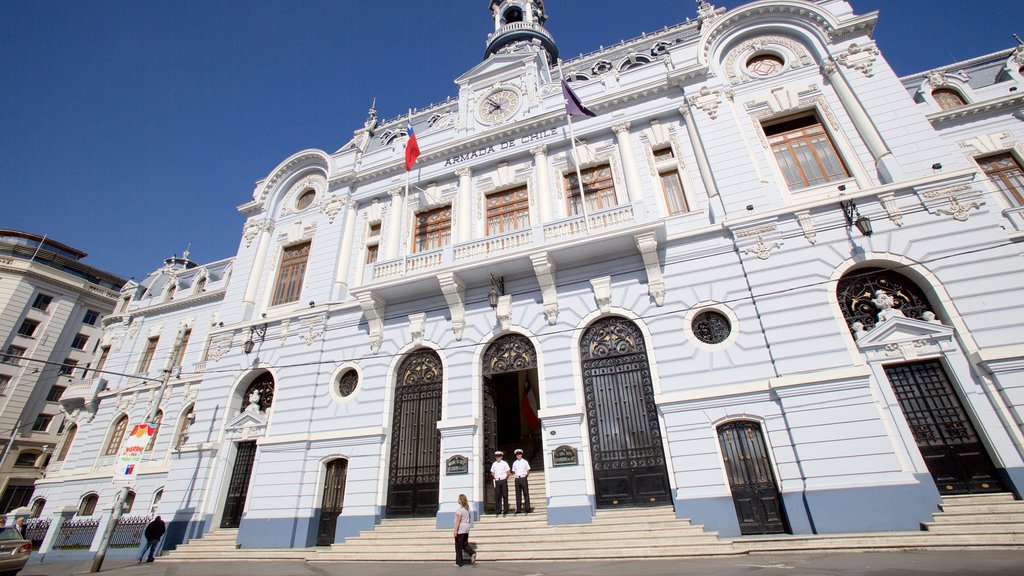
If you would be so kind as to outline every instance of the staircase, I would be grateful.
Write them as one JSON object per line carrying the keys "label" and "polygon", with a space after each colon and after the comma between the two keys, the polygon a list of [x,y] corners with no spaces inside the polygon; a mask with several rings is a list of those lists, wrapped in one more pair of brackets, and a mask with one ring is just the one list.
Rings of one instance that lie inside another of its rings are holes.
{"label": "staircase", "polygon": [[[478,561],[545,560],[609,560],[734,555],[758,553],[809,553],[838,551],[1024,549],[1024,501],[1015,501],[1010,493],[945,497],[932,522],[922,523],[922,531],[812,535],[774,535],[722,539],[685,519],[677,519],[671,507],[598,510],[590,524],[548,526],[544,474],[538,470],[529,476],[534,513],[503,517],[485,516],[474,524],[469,540],[478,548]],[[384,520],[373,529],[328,548],[284,549],[237,549],[237,530],[219,529],[163,555],[168,560],[250,560],[291,559],[357,562],[408,561],[454,562],[453,530],[435,528],[435,518],[413,518]]]}
{"label": "staircase", "polygon": [[932,516],[934,521],[923,523],[921,532],[860,533],[807,536],[792,536],[745,538],[732,541],[734,546],[747,553],[850,551],[876,551],[900,549],[933,550],[1024,549],[1024,501],[1016,501],[1010,493],[980,495],[946,496],[942,498],[941,511]]}

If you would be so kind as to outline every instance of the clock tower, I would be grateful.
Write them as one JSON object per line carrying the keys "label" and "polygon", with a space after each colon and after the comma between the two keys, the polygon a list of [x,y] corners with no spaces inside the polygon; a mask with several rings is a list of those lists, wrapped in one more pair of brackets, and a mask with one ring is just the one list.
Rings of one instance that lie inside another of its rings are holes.
{"label": "clock tower", "polygon": [[494,18],[495,32],[488,36],[485,59],[507,47],[523,42],[538,43],[546,53],[549,64],[553,64],[558,58],[558,52],[553,37],[544,27],[547,17],[542,0],[490,0],[490,8]]}

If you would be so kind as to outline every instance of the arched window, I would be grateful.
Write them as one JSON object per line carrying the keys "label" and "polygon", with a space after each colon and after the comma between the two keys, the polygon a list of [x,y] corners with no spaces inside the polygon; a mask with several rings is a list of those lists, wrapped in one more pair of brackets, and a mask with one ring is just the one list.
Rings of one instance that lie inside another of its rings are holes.
{"label": "arched window", "polygon": [[123,503],[123,513],[127,514],[131,512],[135,502],[136,496],[136,492],[129,490],[127,495]]}
{"label": "arched window", "polygon": [[152,452],[156,444],[157,438],[159,434],[161,424],[162,424],[163,415],[163,411],[158,411],[153,423],[156,425],[156,430],[151,437],[146,449],[147,452]]}
{"label": "arched window", "polygon": [[874,301],[878,296],[880,290],[892,298],[891,308],[898,311],[907,318],[922,319],[922,313],[934,311],[925,294],[913,281],[895,271],[879,268],[859,268],[846,274],[837,284],[837,298],[848,326],[853,331],[852,324],[859,322],[868,331],[877,324],[877,317],[880,310]]}
{"label": "arched window", "polygon": [[172,300],[174,296],[176,290],[176,286],[172,283],[167,290],[164,295],[163,302],[168,302]]}
{"label": "arched window", "polygon": [[163,488],[159,488],[154,494],[152,503],[150,507],[150,515],[155,515],[163,496],[164,490]]}
{"label": "arched window", "polygon": [[65,435],[64,442],[57,457],[57,461],[61,461],[65,460],[74,441],[77,433],[77,425],[73,424],[68,430]]}
{"label": "arched window", "polygon": [[46,498],[38,498],[32,502],[31,509],[31,518],[39,518],[46,504]]}
{"label": "arched window", "polygon": [[261,412],[265,412],[271,407],[274,393],[274,380],[272,375],[268,372],[264,372],[257,377],[247,388],[244,394],[241,406],[239,411],[242,412],[246,410],[251,401],[255,401]]}
{"label": "arched window", "polygon": [[89,493],[82,497],[77,515],[84,516],[88,516],[93,514],[98,500],[98,495],[95,493]]}
{"label": "arched window", "polygon": [[190,405],[183,413],[176,431],[176,437],[174,447],[175,450],[180,450],[183,445],[188,441],[189,434],[188,433],[190,426],[194,420],[194,405]]}
{"label": "arched window", "polygon": [[966,105],[966,102],[960,93],[953,89],[947,88],[941,88],[933,91],[932,96],[936,102],[944,111]]}
{"label": "arched window", "polygon": [[26,451],[19,454],[15,463],[15,466],[20,467],[35,467],[40,453],[35,451]]}
{"label": "arched window", "polygon": [[108,442],[104,451],[104,456],[116,456],[119,449],[128,425],[128,415],[123,415],[117,419],[112,427]]}
{"label": "arched window", "polygon": [[194,294],[200,294],[204,292],[206,287],[207,281],[207,277],[202,275],[196,282],[193,290]]}

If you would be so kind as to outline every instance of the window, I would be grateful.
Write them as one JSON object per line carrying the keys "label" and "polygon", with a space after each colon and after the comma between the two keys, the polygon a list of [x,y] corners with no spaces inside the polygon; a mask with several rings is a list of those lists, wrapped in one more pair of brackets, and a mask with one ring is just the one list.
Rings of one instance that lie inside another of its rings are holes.
{"label": "window", "polygon": [[58,402],[66,389],[66,386],[53,385],[50,389],[47,395],[46,400],[49,402]]}
{"label": "window", "polygon": [[163,413],[162,411],[158,411],[153,423],[155,424],[156,430],[151,437],[146,449],[147,452],[152,452],[155,446],[157,438],[159,434],[160,426],[162,423]]}
{"label": "window", "polygon": [[528,228],[530,224],[529,219],[529,200],[526,186],[490,194],[486,197],[487,211],[487,235],[492,236],[499,235]]}
{"label": "window", "polygon": [[22,336],[28,337],[32,337],[35,331],[38,327],[40,323],[33,320],[25,319],[19,328],[17,333]]}
{"label": "window", "polygon": [[173,367],[181,367],[186,349],[191,335],[191,329],[186,329],[183,334],[180,342],[173,352],[172,360],[170,365]]}
{"label": "window", "polygon": [[203,276],[197,280],[193,289],[195,294],[199,294],[205,292],[207,281],[207,277]]}
{"label": "window", "polygon": [[21,452],[18,456],[14,466],[21,467],[35,467],[40,453],[38,452]]}
{"label": "window", "polygon": [[89,339],[87,335],[80,334],[76,334],[71,345],[71,348],[79,350],[84,350]]}
{"label": "window", "polygon": [[379,241],[381,234],[381,223],[379,222],[368,224],[366,247],[366,264],[373,264],[377,262],[379,250]]}
{"label": "window", "polygon": [[47,311],[48,308],[52,301],[53,297],[42,293],[38,293],[32,305],[33,308],[43,311]]}
{"label": "window", "polygon": [[74,441],[77,433],[77,425],[72,425],[65,435],[64,442],[57,456],[57,461],[61,461],[65,460]]}
{"label": "window", "polygon": [[960,93],[955,90],[947,88],[941,88],[933,91],[932,96],[941,109],[947,110],[966,105],[966,103]]}
{"label": "window", "polygon": [[337,388],[338,394],[342,397],[348,397],[354,392],[358,384],[358,373],[353,369],[349,369],[340,376],[337,382]]}
{"label": "window", "polygon": [[98,376],[102,371],[107,361],[109,355],[110,349],[110,345],[106,346],[102,346],[100,349],[100,356],[98,361],[97,361],[95,369],[93,370],[94,376]]}
{"label": "window", "polygon": [[1005,196],[1007,200],[1018,206],[1024,205],[1024,171],[1013,155],[1008,153],[976,159],[979,165],[984,173],[989,177],[992,182]]}
{"label": "window", "polygon": [[278,305],[297,301],[300,296],[301,288],[306,269],[311,243],[307,242],[284,248],[281,264],[271,305]]}
{"label": "window", "polygon": [[34,490],[33,484],[23,485],[16,484],[11,480],[0,499],[0,513],[6,514],[12,510],[27,505],[30,500]]}
{"label": "window", "polygon": [[122,505],[123,514],[128,514],[131,512],[135,502],[136,496],[136,492],[129,490]]}
{"label": "window", "polygon": [[59,368],[59,374],[63,376],[71,376],[74,370],[78,363],[77,361],[69,358],[67,358]]}
{"label": "window", "polygon": [[148,339],[146,347],[140,359],[137,371],[139,373],[144,373],[149,371],[159,339],[159,337],[152,337]]}
{"label": "window", "polygon": [[442,248],[450,243],[451,235],[451,206],[446,206],[436,209],[416,214],[415,233],[415,252],[424,252]]}
{"label": "window", "polygon": [[307,208],[312,204],[316,197],[315,191],[311,189],[308,189],[301,194],[298,198],[295,205],[296,210],[303,210]]}
{"label": "window", "polygon": [[153,501],[150,508],[150,516],[155,515],[158,509],[160,501],[162,500],[163,494],[163,489],[161,488],[156,491],[153,497]]}
{"label": "window", "polygon": [[[605,165],[579,170],[583,180],[583,187],[586,198],[586,211],[590,213],[617,205],[612,171],[609,165]],[[581,215],[580,190],[577,174],[573,171],[565,176],[566,187],[568,199],[569,211],[570,215]]]}
{"label": "window", "polygon": [[715,311],[705,311],[698,314],[693,318],[692,325],[692,330],[697,339],[707,344],[718,344],[727,340],[731,332],[731,324],[728,318],[722,313]]}
{"label": "window", "polygon": [[131,297],[130,295],[124,295],[121,300],[118,309],[119,312],[123,312],[127,311],[130,303]]}
{"label": "window", "polygon": [[48,429],[51,422],[52,422],[53,416],[49,415],[40,414],[36,419],[32,427],[32,431],[39,431],[44,432]]}
{"label": "window", "polygon": [[78,512],[78,515],[83,516],[88,516],[94,513],[98,499],[98,495],[94,493],[91,493],[84,496],[81,501]]}
{"label": "window", "polygon": [[100,316],[99,312],[92,310],[87,310],[83,318],[83,324],[90,325],[95,325]]}
{"label": "window", "polygon": [[163,302],[168,302],[173,300],[176,290],[176,285],[172,282],[164,294]]}
{"label": "window", "polygon": [[6,394],[7,388],[11,381],[11,377],[4,375],[0,375],[0,395]]}
{"label": "window", "polygon": [[753,75],[761,77],[766,77],[774,75],[782,71],[785,62],[778,56],[771,54],[760,54],[754,56],[747,61],[746,67],[747,71]]}
{"label": "window", "polygon": [[183,445],[187,442],[189,436],[188,431],[190,426],[194,420],[194,405],[188,407],[186,411],[183,414],[176,433],[175,450],[180,450]]}
{"label": "window", "polygon": [[764,130],[779,165],[791,189],[799,189],[847,178],[849,175],[828,135],[816,115],[812,113],[777,121],[764,126]]}
{"label": "window", "polygon": [[6,352],[0,360],[4,363],[16,366],[22,366],[21,360],[24,356],[27,350],[26,348],[17,346],[9,345]]}
{"label": "window", "polygon": [[671,145],[651,151],[653,156],[658,173],[658,177],[661,183],[667,209],[670,215],[688,212],[689,208],[685,196],[679,171],[674,152]]}
{"label": "window", "polygon": [[375,264],[378,259],[378,244],[373,244],[371,245],[367,245],[366,252],[366,264]]}
{"label": "window", "polygon": [[31,518],[39,518],[44,508],[47,500],[43,498],[39,498],[32,502],[31,509]]}
{"label": "window", "polygon": [[128,419],[127,415],[122,415],[115,423],[113,427],[106,447],[104,451],[104,456],[113,456],[117,455],[127,427]]}

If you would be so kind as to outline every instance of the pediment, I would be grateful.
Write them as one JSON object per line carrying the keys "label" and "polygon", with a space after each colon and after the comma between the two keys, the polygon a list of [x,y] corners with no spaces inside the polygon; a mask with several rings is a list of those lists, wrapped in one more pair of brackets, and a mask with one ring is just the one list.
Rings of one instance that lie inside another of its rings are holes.
{"label": "pediment", "polygon": [[474,84],[486,84],[521,77],[524,64],[531,64],[540,70],[542,66],[546,69],[546,61],[541,53],[532,51],[524,53],[501,53],[493,55],[471,69],[454,81],[460,88]]}
{"label": "pediment", "polygon": [[263,412],[246,410],[234,417],[225,427],[227,431],[239,430],[247,428],[254,428],[266,426],[268,419],[267,415]]}
{"label": "pediment", "polygon": [[952,337],[953,333],[952,328],[944,325],[905,317],[894,317],[878,324],[868,332],[858,338],[857,344],[862,349],[888,346],[910,342],[946,340]]}

